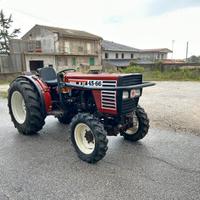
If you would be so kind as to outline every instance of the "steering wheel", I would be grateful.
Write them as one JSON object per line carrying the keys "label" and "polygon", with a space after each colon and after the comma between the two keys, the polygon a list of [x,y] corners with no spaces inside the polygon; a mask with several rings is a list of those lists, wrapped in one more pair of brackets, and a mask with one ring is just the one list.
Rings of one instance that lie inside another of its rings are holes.
{"label": "steering wheel", "polygon": [[65,69],[58,72],[58,74],[64,73],[69,71],[73,71],[76,72],[76,69],[70,68],[69,69]]}
{"label": "steering wheel", "polygon": [[65,69],[58,72],[57,74],[57,78],[59,81],[63,80],[64,74],[68,72],[68,71],[72,71],[76,72],[76,69],[70,68],[69,69]]}

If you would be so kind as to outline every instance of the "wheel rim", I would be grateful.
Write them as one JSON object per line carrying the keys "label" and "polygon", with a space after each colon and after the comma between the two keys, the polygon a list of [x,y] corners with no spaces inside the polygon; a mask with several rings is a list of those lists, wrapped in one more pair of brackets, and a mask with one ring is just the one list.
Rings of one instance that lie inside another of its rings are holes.
{"label": "wheel rim", "polygon": [[135,134],[138,130],[139,128],[139,121],[137,115],[136,117],[136,113],[133,117],[133,127],[132,127],[128,129],[127,128],[126,134],[131,135]]}
{"label": "wheel rim", "polygon": [[90,154],[94,151],[95,147],[95,138],[91,130],[88,125],[87,125],[83,123],[80,123],[76,125],[74,132],[75,140],[76,144],[80,150],[81,151],[85,154]]}
{"label": "wheel rim", "polygon": [[23,96],[22,95],[19,91],[15,91],[12,93],[11,102],[11,106],[13,115],[15,119],[19,124],[23,124],[25,122],[26,116],[26,108]]}

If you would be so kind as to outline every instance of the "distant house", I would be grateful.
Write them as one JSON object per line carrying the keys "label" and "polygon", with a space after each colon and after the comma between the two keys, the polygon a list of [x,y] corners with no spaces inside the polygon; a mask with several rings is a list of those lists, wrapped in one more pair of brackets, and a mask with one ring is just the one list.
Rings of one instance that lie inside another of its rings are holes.
{"label": "distant house", "polygon": [[144,62],[144,63],[147,62],[147,63],[150,62],[155,62],[157,60],[164,60],[168,58],[168,53],[172,53],[172,51],[167,48],[161,48],[157,49],[140,49],[140,51],[135,55],[136,59],[139,59],[141,63]]}
{"label": "distant house", "polygon": [[144,63],[152,63],[156,61],[157,60],[162,60],[167,59],[167,54],[172,52],[172,51],[166,48],[158,49],[139,49],[120,44],[113,42],[105,40],[103,40],[102,43],[102,57],[103,63],[104,65],[109,64],[118,67],[123,67],[127,66],[131,63],[129,62]]}
{"label": "distant house", "polygon": [[52,66],[57,69],[61,69],[66,66],[71,67],[71,66],[90,65],[101,65],[101,44],[102,38],[96,35],[83,31],[54,27],[39,25],[35,25],[32,29],[27,32],[20,40],[11,40],[10,45],[11,53],[18,53],[23,55],[24,65],[24,70],[29,71],[35,70],[38,68],[48,66]]}

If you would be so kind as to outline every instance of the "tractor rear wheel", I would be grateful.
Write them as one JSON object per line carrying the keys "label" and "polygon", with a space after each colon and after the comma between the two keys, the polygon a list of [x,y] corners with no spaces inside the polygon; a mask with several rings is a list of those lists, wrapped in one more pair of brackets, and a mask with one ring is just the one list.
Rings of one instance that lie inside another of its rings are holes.
{"label": "tractor rear wheel", "polygon": [[106,136],[107,135],[105,130],[103,124],[100,123],[93,115],[85,113],[78,113],[72,120],[71,125],[70,123],[71,129],[71,139],[74,147],[80,159],[89,163],[95,163],[102,159],[106,154],[106,152],[108,148],[107,146],[108,140]]}
{"label": "tractor rear wheel", "polygon": [[124,132],[120,133],[124,136],[124,139],[131,141],[137,141],[145,137],[148,132],[149,126],[149,120],[147,115],[143,108],[138,105],[138,106],[133,116],[133,127],[132,127],[128,129]]}
{"label": "tractor rear wheel", "polygon": [[42,129],[42,128],[45,123],[45,117],[42,115],[41,110],[41,105],[39,96],[36,90],[32,84],[27,80],[23,78],[17,78],[16,80],[11,83],[8,93],[8,103],[9,111],[10,115],[15,127],[17,128],[19,132],[25,135],[29,135],[37,133],[38,131]]}

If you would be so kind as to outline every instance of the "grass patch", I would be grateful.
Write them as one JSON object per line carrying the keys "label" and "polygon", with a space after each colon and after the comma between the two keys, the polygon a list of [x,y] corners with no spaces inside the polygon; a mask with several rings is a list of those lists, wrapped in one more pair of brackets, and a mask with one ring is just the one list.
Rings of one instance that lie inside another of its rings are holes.
{"label": "grass patch", "polygon": [[181,69],[179,68],[175,69],[171,69],[165,70],[157,68],[159,67],[155,67],[155,69],[151,70],[146,70],[142,67],[136,66],[130,66],[122,70],[122,73],[143,73],[144,77],[145,80],[164,81],[200,81],[200,69]]}
{"label": "grass patch", "polygon": [[144,72],[144,79],[147,80],[164,81],[171,81],[169,80],[178,81],[200,81],[200,69],[170,69],[172,70],[167,70],[162,72],[160,71],[148,71]]}
{"label": "grass patch", "polygon": [[8,84],[12,81],[9,80],[0,80],[0,84]]}
{"label": "grass patch", "polygon": [[0,97],[3,98],[7,98],[8,94],[7,91],[0,91]]}

